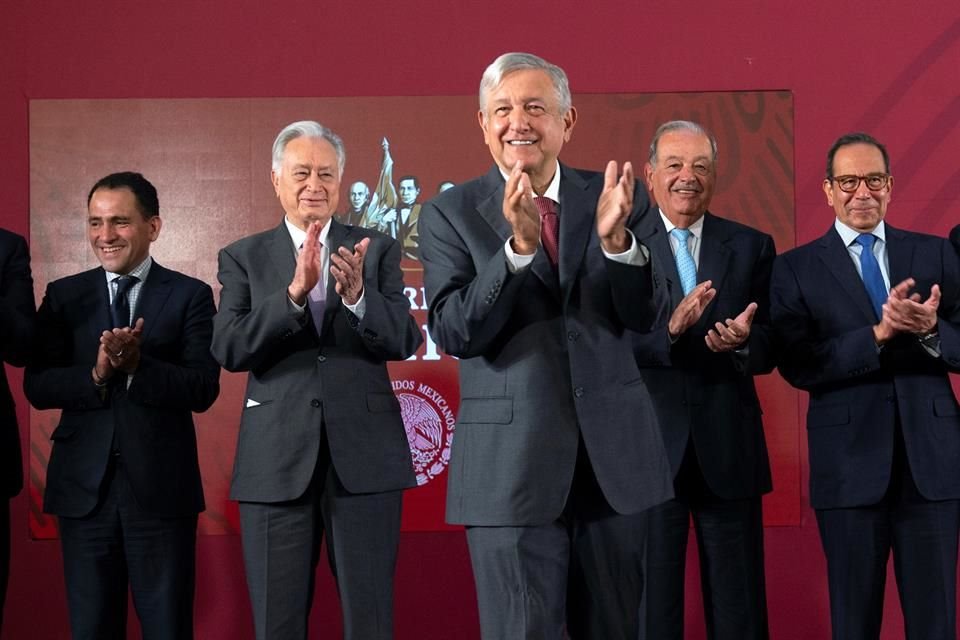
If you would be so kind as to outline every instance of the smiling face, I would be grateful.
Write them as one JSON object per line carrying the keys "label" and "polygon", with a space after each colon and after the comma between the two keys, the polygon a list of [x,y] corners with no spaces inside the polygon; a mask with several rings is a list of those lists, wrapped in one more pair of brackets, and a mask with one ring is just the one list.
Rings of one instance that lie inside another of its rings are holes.
{"label": "smiling face", "polygon": [[271,175],[276,194],[289,220],[304,231],[314,221],[327,222],[336,210],[339,198],[340,178],[336,150],[326,139],[302,136],[289,141],[284,150],[280,171],[272,171]]}
{"label": "smiling face", "polygon": [[[856,190],[850,193],[842,191],[835,180],[824,180],[823,187],[828,203],[834,210],[838,219],[847,226],[861,232],[870,232],[883,220],[889,203],[894,179],[890,177],[882,189],[873,192],[868,188],[865,180],[860,180]],[[832,176],[855,176],[859,177],[875,174],[885,174],[886,167],[882,153],[876,146],[864,143],[856,143],[840,147],[833,157]]]}
{"label": "smiling face", "polygon": [[560,109],[556,88],[547,72],[537,69],[522,69],[507,74],[499,85],[487,94],[484,109],[477,114],[485,141],[495,161],[502,171],[509,173],[518,161],[529,176],[534,189],[540,194],[548,186],[555,170],[557,159],[563,144],[570,139],[576,120],[576,110],[572,107],[563,114]]}
{"label": "smiling face", "polygon": [[648,188],[653,192],[656,202],[666,217],[677,227],[686,228],[696,222],[707,210],[715,187],[716,171],[710,139],[705,135],[694,131],[679,129],[662,134],[657,144],[656,158],[645,166],[645,175]]}
{"label": "smiling face", "polygon": [[94,192],[89,201],[87,228],[89,241],[98,260],[106,271],[126,275],[143,262],[149,254],[150,244],[158,237],[162,223],[158,215],[145,219],[134,194],[129,188],[110,189],[102,188]]}

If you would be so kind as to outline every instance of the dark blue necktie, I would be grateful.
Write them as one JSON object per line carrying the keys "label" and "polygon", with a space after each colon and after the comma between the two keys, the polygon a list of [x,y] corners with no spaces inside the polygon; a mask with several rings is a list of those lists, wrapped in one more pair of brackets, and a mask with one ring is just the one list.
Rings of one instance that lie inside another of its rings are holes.
{"label": "dark blue necktie", "polygon": [[889,295],[877,260],[873,252],[875,237],[871,234],[865,233],[859,235],[854,241],[862,247],[860,255],[861,273],[864,284],[872,303],[878,319],[882,319],[882,306],[886,301]]}
{"label": "dark blue necktie", "polygon": [[113,324],[113,328],[120,328],[130,326],[131,320],[131,313],[128,295],[130,290],[139,279],[133,276],[126,275],[117,277],[114,281],[117,285],[117,289],[111,307],[111,317]]}

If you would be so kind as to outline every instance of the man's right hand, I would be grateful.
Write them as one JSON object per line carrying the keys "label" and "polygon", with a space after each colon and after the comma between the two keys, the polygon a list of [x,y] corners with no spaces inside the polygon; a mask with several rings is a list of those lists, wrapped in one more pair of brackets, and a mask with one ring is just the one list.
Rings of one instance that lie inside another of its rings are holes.
{"label": "man's right hand", "polygon": [[288,287],[287,292],[290,299],[299,306],[306,304],[307,295],[316,285],[319,281],[321,276],[321,245],[319,241],[319,235],[324,224],[319,221],[313,221],[307,229],[303,245],[297,258],[295,272],[292,281]]}
{"label": "man's right hand", "polygon": [[503,214],[513,229],[512,248],[517,255],[531,255],[536,253],[540,238],[540,218],[539,213],[533,200],[534,194],[528,175],[522,172],[521,164],[519,160],[510,173],[504,189]]}
{"label": "man's right hand", "polygon": [[717,292],[712,286],[712,280],[707,280],[697,285],[680,303],[672,314],[668,324],[668,331],[671,339],[675,339],[684,333],[700,319],[705,309],[715,297]]}

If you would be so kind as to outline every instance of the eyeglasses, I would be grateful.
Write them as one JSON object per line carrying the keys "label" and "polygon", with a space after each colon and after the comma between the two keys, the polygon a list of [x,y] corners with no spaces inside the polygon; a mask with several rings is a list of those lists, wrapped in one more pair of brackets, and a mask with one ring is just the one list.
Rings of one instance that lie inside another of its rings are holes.
{"label": "eyeglasses", "polygon": [[841,191],[848,193],[856,192],[862,180],[870,191],[879,191],[885,188],[888,184],[891,176],[885,173],[875,173],[864,176],[850,175],[844,175],[832,177],[831,181],[835,182]]}

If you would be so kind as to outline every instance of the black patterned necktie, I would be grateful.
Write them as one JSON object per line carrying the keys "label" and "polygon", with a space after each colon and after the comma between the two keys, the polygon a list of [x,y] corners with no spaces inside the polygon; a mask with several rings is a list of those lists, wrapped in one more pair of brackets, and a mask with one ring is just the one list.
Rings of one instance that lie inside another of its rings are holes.
{"label": "black patterned necktie", "polygon": [[138,278],[127,275],[117,277],[114,281],[117,287],[111,307],[111,317],[113,324],[113,328],[121,328],[130,326],[130,319],[131,313],[128,294],[130,289],[138,282]]}

